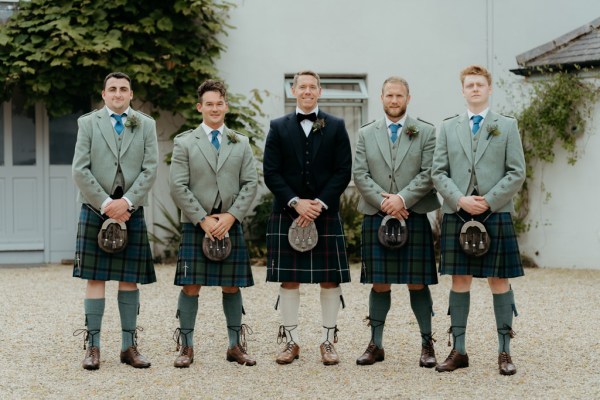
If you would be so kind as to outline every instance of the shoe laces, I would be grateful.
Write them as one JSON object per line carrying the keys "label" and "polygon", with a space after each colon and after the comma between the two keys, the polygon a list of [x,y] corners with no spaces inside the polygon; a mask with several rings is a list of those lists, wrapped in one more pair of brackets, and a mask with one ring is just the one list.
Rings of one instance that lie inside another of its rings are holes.
{"label": "shoe laces", "polygon": [[[101,331],[97,330],[91,330],[91,331],[84,328],[85,329],[80,329],[76,330],[73,332],[73,336],[79,336],[83,334],[83,339],[84,343],[83,346],[83,350],[86,350],[87,348],[86,346],[91,335],[92,340],[92,344],[93,343],[95,335],[96,335]],[[92,346],[90,347],[94,347],[96,346]]]}
{"label": "shoe laces", "polygon": [[323,345],[325,352],[329,353],[333,353],[334,352],[333,348],[333,344],[331,342],[327,341],[326,341],[322,343],[324,344]]}
{"label": "shoe laces", "polygon": [[447,361],[450,360],[454,359],[459,353],[458,352],[456,349],[453,349],[450,353],[448,357],[447,356]]}
{"label": "shoe laces", "polygon": [[512,365],[512,360],[510,355],[509,354],[505,352],[501,352],[499,355],[499,362],[502,363],[511,363]]}
{"label": "shoe laces", "polygon": [[374,342],[371,342],[368,346],[366,350],[365,349],[365,353],[371,353],[375,352],[376,348],[376,346]]}
{"label": "shoe laces", "polygon": [[[179,351],[181,347],[189,347],[188,344],[189,343],[187,335],[194,331],[194,329],[186,329],[176,328],[173,335],[173,340],[175,341],[176,345],[176,350],[174,351]],[[184,336],[184,340],[181,339],[182,334]]]}
{"label": "shoe laces", "polygon": [[281,344],[284,340],[286,343],[288,338],[287,333],[290,333],[290,342],[294,342],[292,341],[291,340],[291,331],[297,328],[297,325],[292,325],[288,326],[280,325],[277,337],[277,344]]}
{"label": "shoe laces", "polygon": [[289,353],[293,352],[295,344],[296,343],[292,341],[288,341],[285,348],[283,351],[285,352],[289,352]]}
{"label": "shoe laces", "polygon": [[192,348],[193,347],[186,346],[182,346],[180,355],[183,356],[188,356],[189,358]]}
{"label": "shoe laces", "polygon": [[423,346],[431,355],[434,351],[434,345],[433,345],[437,340],[433,337],[435,333],[427,334],[425,334],[421,333],[421,337],[425,340],[427,344]]}

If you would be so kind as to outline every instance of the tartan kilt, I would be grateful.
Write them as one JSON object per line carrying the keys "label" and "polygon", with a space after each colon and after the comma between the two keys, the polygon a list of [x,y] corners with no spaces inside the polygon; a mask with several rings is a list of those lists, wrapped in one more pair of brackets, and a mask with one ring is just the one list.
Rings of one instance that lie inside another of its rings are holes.
{"label": "tartan kilt", "polygon": [[183,233],[178,255],[177,266],[174,280],[174,284],[180,286],[194,284],[206,286],[224,286],[247,287],[254,285],[248,251],[244,239],[241,225],[236,221],[229,231],[229,235],[232,245],[232,250],[229,256],[223,261],[214,261],[207,259],[202,250],[202,243],[205,233],[201,228],[190,223],[183,223]]}
{"label": "tartan kilt", "polygon": [[92,211],[85,203],[81,209],[77,235],[75,260],[73,272],[73,277],[91,280],[133,282],[143,284],[156,282],[156,278],[152,256],[148,238],[143,208],[141,207],[134,212],[126,223],[128,244],[122,252],[112,254],[104,251],[98,246],[98,234],[105,219],[100,216],[97,210]]}
{"label": "tartan kilt", "polygon": [[267,246],[267,281],[279,282],[318,283],[326,282],[339,283],[350,282],[350,272],[347,258],[344,231],[339,213],[331,214],[325,211],[315,220],[318,237],[317,245],[312,250],[305,252],[298,252],[291,247],[288,241],[288,231],[294,219],[286,213],[272,213],[268,222],[266,238]]}
{"label": "tartan kilt", "polygon": [[438,283],[433,236],[431,226],[426,214],[412,213],[406,221],[408,233],[407,241],[404,246],[396,250],[387,248],[380,244],[378,237],[378,230],[384,217],[378,214],[364,216],[362,228],[361,259],[362,257],[361,283],[412,284],[420,284],[429,285]]}
{"label": "tartan kilt", "polygon": [[455,275],[470,275],[481,278],[486,277],[511,278],[524,275],[516,234],[510,212],[494,213],[483,223],[490,237],[490,247],[488,252],[481,257],[475,257],[467,256],[463,251],[459,242],[459,236],[463,221],[455,214],[445,214],[442,221],[441,240],[440,274]]}

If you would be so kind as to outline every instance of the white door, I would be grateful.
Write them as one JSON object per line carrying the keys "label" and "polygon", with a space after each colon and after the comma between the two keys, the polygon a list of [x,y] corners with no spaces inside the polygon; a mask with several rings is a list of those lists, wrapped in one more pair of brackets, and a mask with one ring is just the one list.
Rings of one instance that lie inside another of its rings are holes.
{"label": "white door", "polygon": [[43,135],[41,124],[35,122],[40,121],[41,107],[24,107],[24,99],[16,94],[11,102],[3,103],[0,108],[0,263],[36,263],[45,261],[44,252],[46,248],[44,201],[45,197]]}
{"label": "white door", "polygon": [[80,205],[76,200],[77,191],[72,178],[71,166],[72,162],[77,133],[77,119],[80,114],[74,114],[50,119],[48,125],[48,180],[49,184],[48,197],[48,208],[49,232],[48,241],[49,247],[48,262],[59,262],[65,260],[70,260],[74,259],[76,234]]}

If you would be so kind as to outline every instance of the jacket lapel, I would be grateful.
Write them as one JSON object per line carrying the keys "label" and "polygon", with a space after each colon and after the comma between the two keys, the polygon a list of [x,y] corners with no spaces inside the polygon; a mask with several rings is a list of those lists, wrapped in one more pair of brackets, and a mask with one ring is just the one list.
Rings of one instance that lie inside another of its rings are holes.
{"label": "jacket lapel", "polygon": [[235,144],[230,141],[228,137],[230,134],[235,136],[235,132],[230,131],[226,126],[223,131],[220,149],[218,154],[218,158],[217,167],[216,171],[219,171],[231,153]]}
{"label": "jacket lapel", "polygon": [[415,125],[415,122],[408,115],[403,126],[402,127],[400,133],[399,131],[397,154],[397,158],[396,156],[397,161],[395,169],[398,169],[403,159],[406,155],[412,144],[412,139],[406,133],[407,127],[411,125]]}
{"label": "jacket lapel", "polygon": [[390,149],[390,138],[387,131],[387,127],[385,122],[385,118],[384,118],[375,123],[374,129],[374,133],[375,139],[382,155],[385,161],[390,169],[392,168],[391,154]]}
{"label": "jacket lapel", "polygon": [[497,125],[499,117],[498,114],[488,110],[488,113],[481,126],[479,134],[480,136],[477,150],[475,158],[475,164],[479,161],[487,148],[490,142],[491,138],[487,130],[488,126]]}
{"label": "jacket lapel", "polygon": [[213,146],[208,139],[207,135],[200,125],[192,133],[196,138],[196,144],[200,150],[215,173],[216,173],[217,169],[218,159],[218,155]]}
{"label": "jacket lapel", "polygon": [[110,120],[110,117],[104,108],[96,113],[97,121],[98,128],[107,144],[113,153],[116,159],[119,157],[115,137],[116,134]]}
{"label": "jacket lapel", "polygon": [[[132,128],[125,126],[123,131],[122,131],[121,135],[123,139],[123,143],[121,145],[121,149],[120,153],[121,155],[125,154],[125,153],[132,142],[135,134],[136,134],[136,129],[142,129],[139,126],[132,129]],[[132,117],[135,115],[135,111],[131,110],[130,114],[127,118]]]}
{"label": "jacket lapel", "polygon": [[457,123],[455,127],[455,133],[470,163],[474,162],[473,161],[472,150],[472,133],[470,127],[467,113],[465,113],[458,117]]}
{"label": "jacket lapel", "polygon": [[286,123],[287,127],[286,127],[285,131],[292,146],[296,155],[299,165],[302,166],[303,164],[303,157],[302,153],[304,146],[302,142],[302,138],[305,137],[304,131],[296,119],[295,113],[291,112],[293,113],[288,114]]}

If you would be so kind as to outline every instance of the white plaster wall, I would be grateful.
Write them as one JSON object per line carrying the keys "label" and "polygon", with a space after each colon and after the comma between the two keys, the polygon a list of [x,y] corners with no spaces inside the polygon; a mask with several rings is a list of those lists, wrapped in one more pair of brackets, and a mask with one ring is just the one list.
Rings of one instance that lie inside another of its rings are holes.
{"label": "white plaster wall", "polygon": [[[217,62],[220,75],[229,85],[230,91],[246,95],[253,89],[267,90],[271,95],[264,100],[263,109],[267,116],[263,121],[265,135],[268,129],[268,120],[282,115],[284,108],[283,75],[310,68],[321,73],[366,74],[369,95],[368,120],[380,118],[382,113],[379,97],[383,80],[391,75],[401,75],[409,81],[412,96],[409,113],[437,125],[445,118],[464,111],[465,105],[460,92],[459,70],[468,64],[481,63],[491,69],[496,83],[492,100],[495,110],[513,113],[521,100],[516,89],[524,81],[508,71],[517,67],[515,56],[552,40],[597,18],[600,14],[600,2],[596,0],[573,0],[567,3],[561,0],[378,0],[369,2],[356,0],[237,0],[229,21],[234,27],[222,39],[228,48]],[[586,149],[588,154],[573,167],[565,167],[559,156],[555,165],[545,167],[545,185],[552,192],[553,200],[546,205],[536,206],[540,213],[534,217],[542,221],[521,240],[522,249],[529,254],[539,253],[536,259],[541,266],[595,268],[599,250],[582,244],[571,254],[566,239],[573,241],[580,235],[575,232],[574,220],[589,221],[593,198],[597,191],[592,188],[584,172],[600,170],[590,152],[598,139],[597,135],[589,138]],[[161,166],[157,183],[153,192],[171,206],[167,185],[168,167]],[[586,237],[587,244],[598,243],[600,232],[591,228]],[[171,149],[171,143],[163,135],[161,143],[161,157]],[[573,211],[565,207],[575,196],[584,198]],[[553,220],[552,226],[542,222],[549,218]],[[155,209],[153,216],[160,221]]]}

